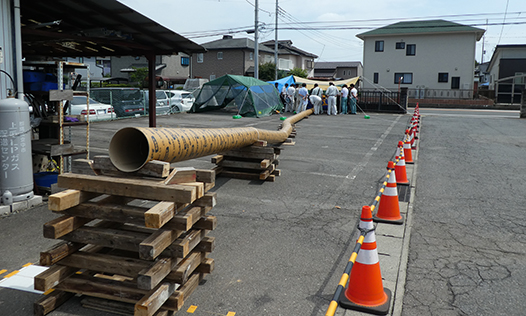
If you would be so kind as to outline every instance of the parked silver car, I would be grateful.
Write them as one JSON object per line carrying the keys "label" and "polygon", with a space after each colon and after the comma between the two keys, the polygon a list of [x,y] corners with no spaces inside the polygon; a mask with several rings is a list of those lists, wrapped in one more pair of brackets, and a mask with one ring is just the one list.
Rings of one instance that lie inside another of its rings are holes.
{"label": "parked silver car", "polygon": [[171,109],[172,113],[183,112],[187,112],[193,105],[195,99],[191,92],[183,90],[167,90],[166,93],[170,99]]}

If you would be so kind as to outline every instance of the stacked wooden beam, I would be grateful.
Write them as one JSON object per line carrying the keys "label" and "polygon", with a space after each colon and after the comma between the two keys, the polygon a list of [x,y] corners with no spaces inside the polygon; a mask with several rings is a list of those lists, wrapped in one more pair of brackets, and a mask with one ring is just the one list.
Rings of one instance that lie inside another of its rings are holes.
{"label": "stacked wooden beam", "polygon": [[281,170],[277,169],[279,162],[278,158],[281,152],[281,147],[268,146],[267,141],[257,141],[254,145],[241,148],[222,153],[212,157],[211,161],[217,165],[215,169],[217,175],[219,176],[251,180],[258,180],[274,182],[276,177],[281,175]]}
{"label": "stacked wooden beam", "polygon": [[[149,177],[138,175],[123,177],[115,170],[94,161],[91,166],[101,175],[66,174],[59,176],[58,185],[66,190],[49,196],[49,209],[61,216],[44,225],[44,237],[63,241],[41,254],[40,264],[51,268],[35,277],[35,289],[47,292],[34,306],[36,315],[44,315],[53,310],[74,294],[81,294],[88,297],[83,305],[105,310],[136,315],[172,315],[181,308],[185,300],[195,289],[205,274],[211,273],[214,267],[214,260],[206,256],[214,249],[214,238],[206,235],[216,227],[217,219],[207,213],[216,205],[216,193],[208,192],[215,184],[215,174],[213,170],[175,169],[168,173],[161,171],[162,180],[151,177],[160,162],[154,162],[147,167]],[[160,169],[165,171],[166,165]]]}

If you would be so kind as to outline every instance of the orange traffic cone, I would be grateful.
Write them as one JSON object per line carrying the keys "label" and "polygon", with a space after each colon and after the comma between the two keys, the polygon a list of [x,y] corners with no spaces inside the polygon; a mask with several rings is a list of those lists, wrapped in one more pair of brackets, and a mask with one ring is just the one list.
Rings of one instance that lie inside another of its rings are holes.
{"label": "orange traffic cone", "polygon": [[387,184],[381,196],[376,214],[373,218],[374,222],[379,222],[395,224],[403,224],[403,218],[400,214],[400,211],[396,178],[394,170],[395,167],[393,162],[389,160],[388,164],[387,169],[391,170]]}
{"label": "orange traffic cone", "polygon": [[[388,313],[390,305],[391,291],[383,286],[374,230],[366,234],[362,245],[351,271],[349,282],[346,289],[340,296],[339,304],[344,308],[380,315],[384,315]],[[359,227],[366,230],[373,229],[372,214],[369,206],[363,206]]]}
{"label": "orange traffic cone", "polygon": [[396,165],[395,166],[395,171],[397,182],[397,184],[406,185],[410,185],[409,181],[407,177],[405,160],[403,148],[403,142],[399,140],[398,147],[399,152],[400,150],[400,155],[395,157],[398,161]]}
{"label": "orange traffic cone", "polygon": [[411,130],[406,130],[406,139],[405,139],[403,144],[404,154],[406,164],[414,164],[413,157],[412,159],[411,141],[412,135],[410,131]]}

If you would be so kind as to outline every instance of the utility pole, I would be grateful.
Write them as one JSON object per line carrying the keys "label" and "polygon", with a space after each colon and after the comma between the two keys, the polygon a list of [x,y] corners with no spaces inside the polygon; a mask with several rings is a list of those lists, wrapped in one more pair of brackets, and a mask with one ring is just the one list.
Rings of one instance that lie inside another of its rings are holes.
{"label": "utility pole", "polygon": [[258,56],[259,52],[258,43],[258,33],[259,29],[258,12],[258,0],[255,0],[255,28],[254,43],[255,41],[254,54],[255,54],[254,59],[255,66],[254,67],[254,78],[259,79],[259,60]]}
{"label": "utility pole", "polygon": [[275,80],[278,80],[278,0],[276,0],[275,25],[275,48],[274,46],[275,53],[274,51],[275,59]]}

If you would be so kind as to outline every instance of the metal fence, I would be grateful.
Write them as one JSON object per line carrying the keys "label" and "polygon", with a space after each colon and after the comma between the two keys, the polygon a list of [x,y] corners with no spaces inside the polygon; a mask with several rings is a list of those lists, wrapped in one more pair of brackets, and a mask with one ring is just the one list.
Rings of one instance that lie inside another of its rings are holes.
{"label": "metal fence", "polygon": [[464,90],[460,89],[438,89],[418,88],[413,89],[408,89],[408,97],[416,99],[473,99],[478,97],[472,89],[468,89]]}
{"label": "metal fence", "polygon": [[358,106],[364,111],[384,112],[397,113],[406,113],[407,103],[407,95],[404,90],[400,92],[396,91],[391,91],[373,90],[361,89],[359,95],[359,99]]}

